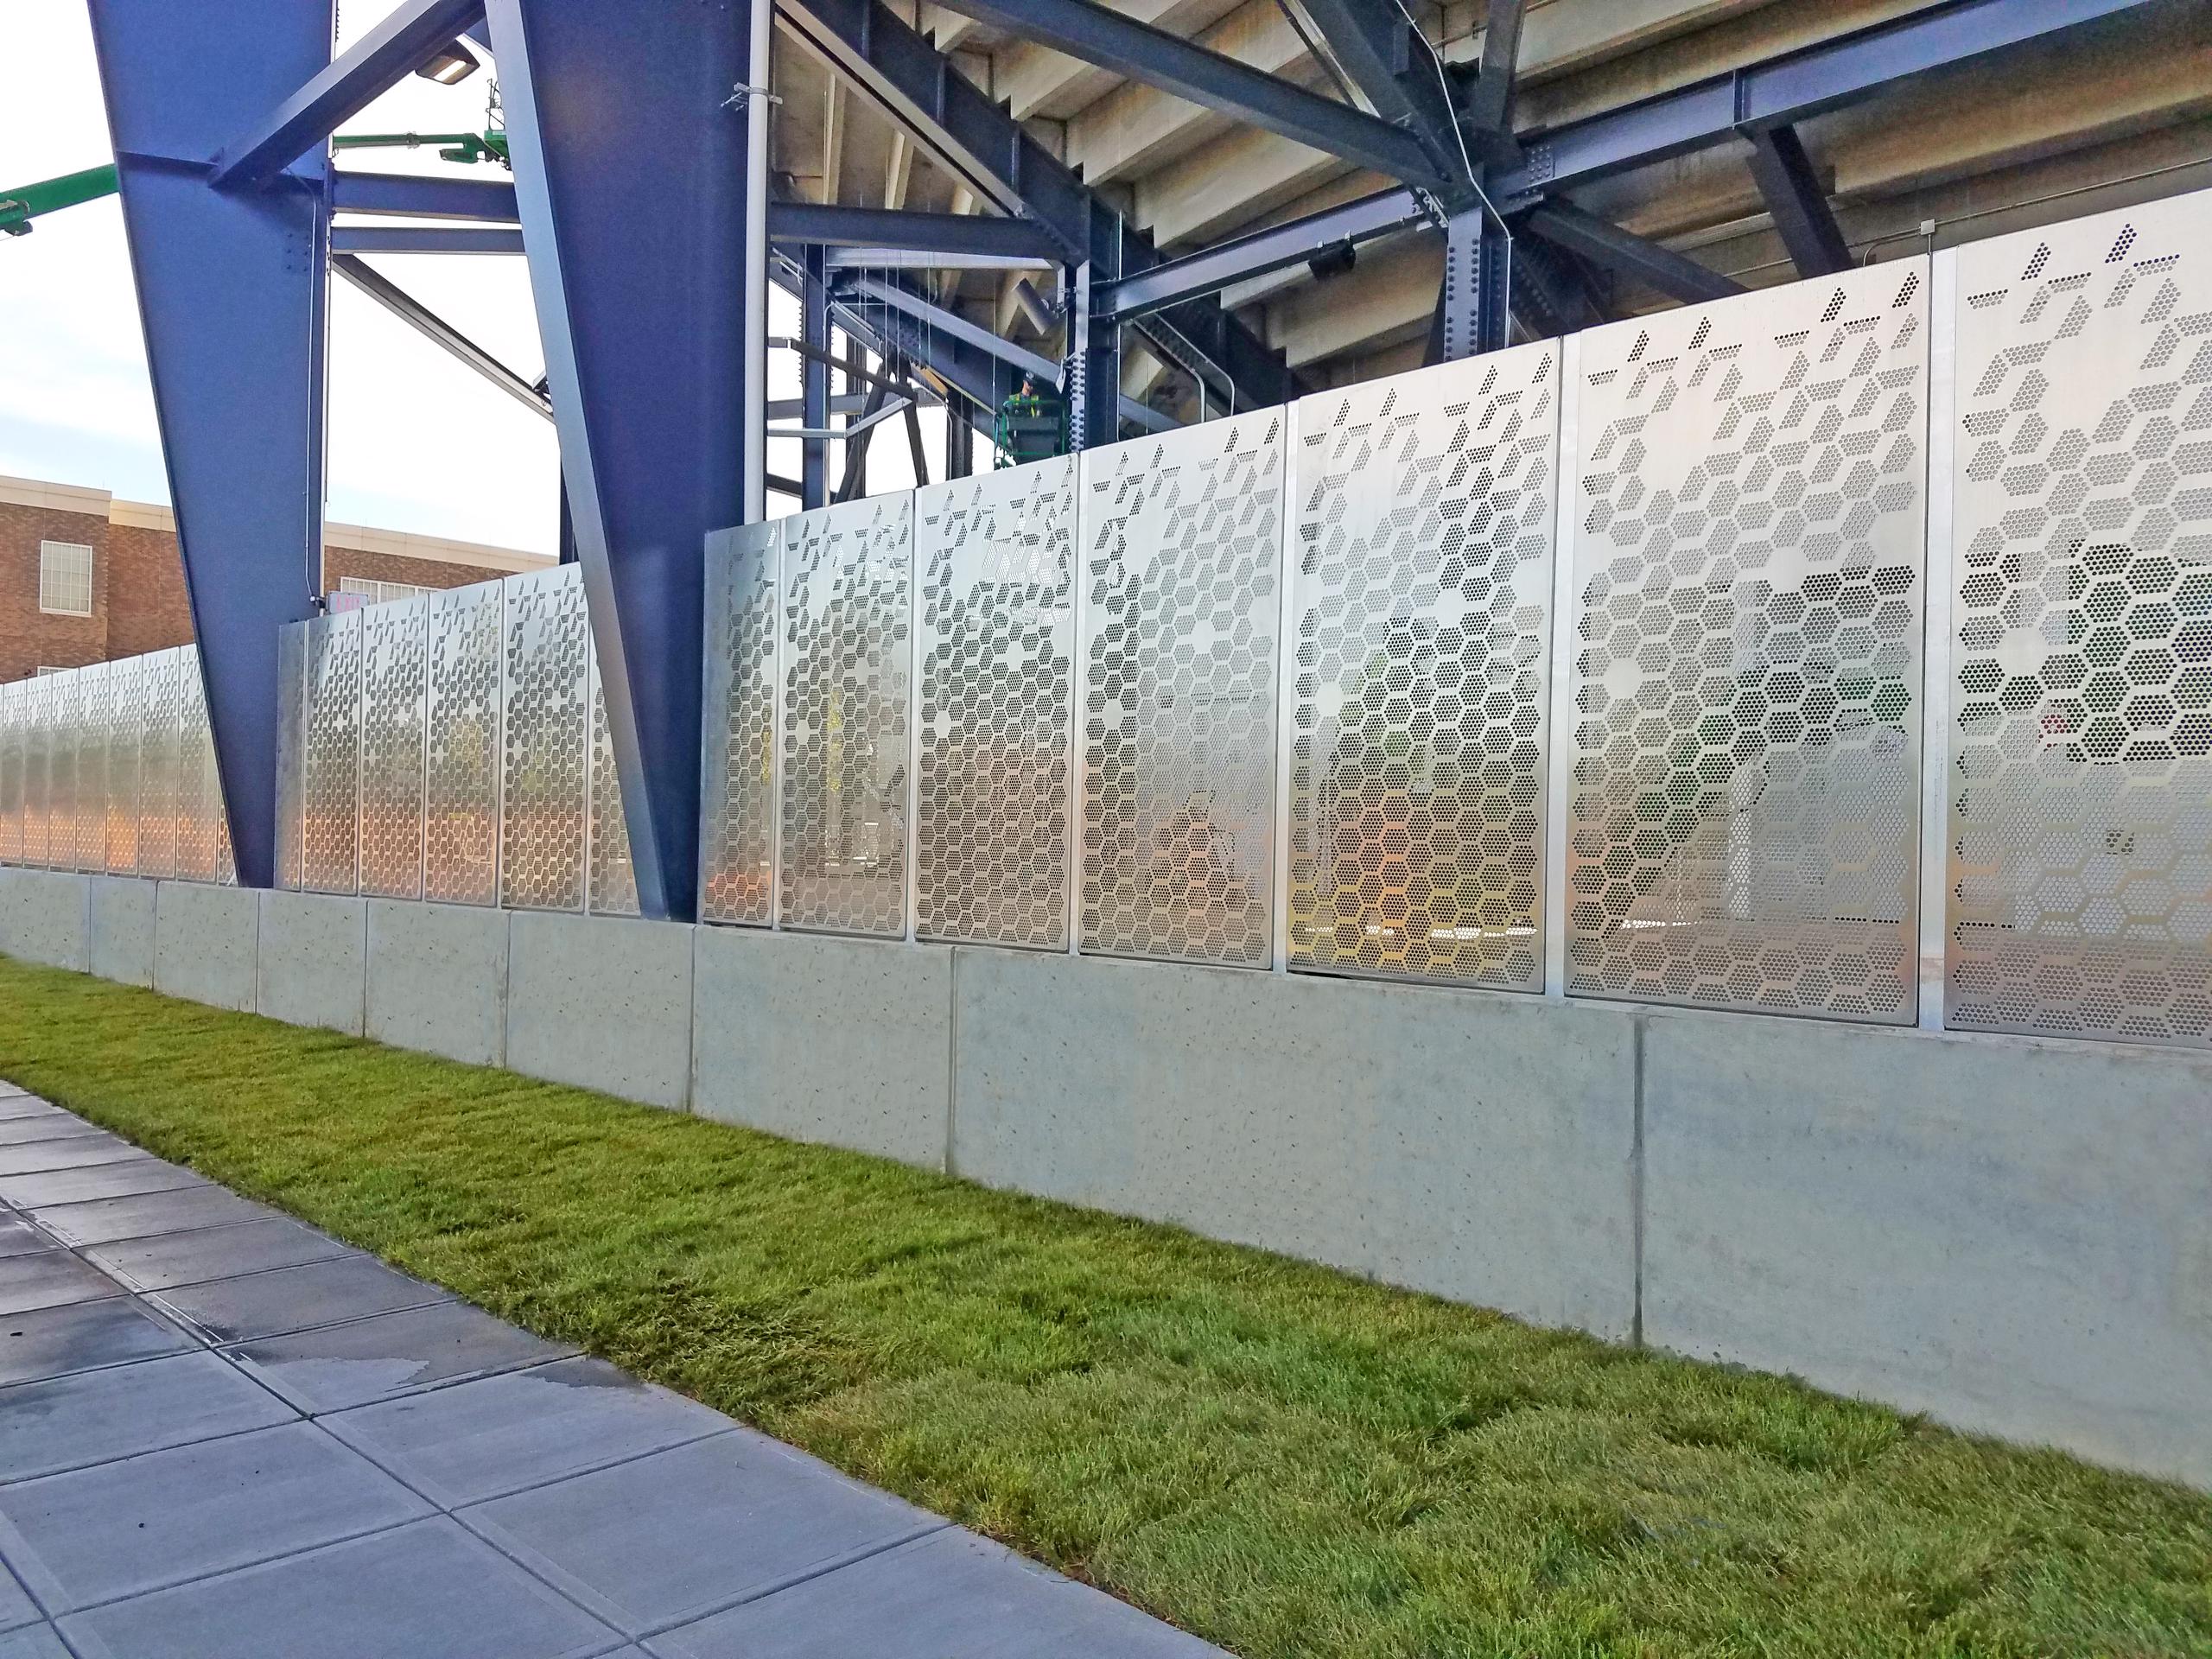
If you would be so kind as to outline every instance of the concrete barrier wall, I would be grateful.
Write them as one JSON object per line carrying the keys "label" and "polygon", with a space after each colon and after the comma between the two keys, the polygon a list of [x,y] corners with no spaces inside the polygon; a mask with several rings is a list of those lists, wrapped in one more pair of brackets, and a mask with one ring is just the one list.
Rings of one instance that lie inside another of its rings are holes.
{"label": "concrete barrier wall", "polygon": [[501,1065],[505,1059],[511,913],[492,909],[373,899],[367,901],[366,1035],[377,1040],[474,1065]]}
{"label": "concrete barrier wall", "polygon": [[1802,1376],[1952,1422],[2212,1488],[2212,1056],[2176,1051],[1815,1023],[1166,965],[146,882],[0,870],[0,949],[234,1007],[350,1030],[354,1007],[372,1038],[951,1172],[988,1184],[1167,1222],[1552,1325]]}
{"label": "concrete barrier wall", "polygon": [[1464,996],[1438,990],[1097,959],[977,950],[959,953],[953,1168],[976,1179],[1189,1227],[1529,1318],[1626,1339],[1634,1323],[1634,1065],[1629,1021],[1580,1006]]}
{"label": "concrete barrier wall", "polygon": [[950,1110],[953,952],[890,943],[704,927],[697,934],[694,1109],[702,1115],[798,1139],[840,1146],[935,1168],[945,1163]]}
{"label": "concrete barrier wall", "polygon": [[505,1065],[524,1074],[602,1090],[657,1106],[681,1109],[688,1104],[692,1060],[692,928],[638,921],[518,911],[511,914]]}
{"label": "concrete barrier wall", "polygon": [[366,979],[366,901],[355,898],[276,891],[261,893],[256,1008],[260,1014],[296,1025],[325,1027],[359,1036],[364,1032]]}
{"label": "concrete barrier wall", "polygon": [[116,982],[146,988],[152,986],[156,950],[157,883],[132,878],[91,877],[90,911],[89,972]]}
{"label": "concrete barrier wall", "polygon": [[165,880],[157,885],[155,970],[155,988],[168,995],[230,1010],[250,1012],[255,1008],[257,988],[259,894],[251,890]]}
{"label": "concrete barrier wall", "polygon": [[49,966],[86,972],[89,964],[91,877],[70,873],[0,868],[0,952]]}
{"label": "concrete barrier wall", "polygon": [[2098,1459],[2212,1485],[2212,1057],[2134,1053],[2101,1045],[1920,1035],[1753,1019],[1658,1017],[1648,1022],[1645,1066],[1644,1325],[1649,1341],[1676,1351],[1797,1374],[1840,1392],[1875,1396],[1966,1427],[2064,1445]]}

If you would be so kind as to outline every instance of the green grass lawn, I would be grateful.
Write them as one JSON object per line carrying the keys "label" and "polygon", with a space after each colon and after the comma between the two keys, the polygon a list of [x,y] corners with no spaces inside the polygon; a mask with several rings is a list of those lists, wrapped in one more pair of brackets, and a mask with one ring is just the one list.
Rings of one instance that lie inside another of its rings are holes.
{"label": "green grass lawn", "polygon": [[1248,1656],[2212,1655],[2212,1498],[1964,1436],[1790,1383],[1611,1347],[1177,1232],[983,1190],[899,1166],[0,960],[0,1074],[257,1198],[281,1205],[545,1336],[568,1340],[742,1418]]}

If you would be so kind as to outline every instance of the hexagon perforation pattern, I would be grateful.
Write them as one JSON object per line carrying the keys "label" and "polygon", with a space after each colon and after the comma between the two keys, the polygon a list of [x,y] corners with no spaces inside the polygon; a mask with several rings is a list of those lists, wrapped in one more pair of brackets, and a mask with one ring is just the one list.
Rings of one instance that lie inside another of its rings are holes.
{"label": "hexagon perforation pattern", "polygon": [[1558,346],[1546,342],[1308,398],[1298,405],[1289,817],[1289,961],[1291,967],[1540,990],[1548,622],[1558,469]]}
{"label": "hexagon perforation pattern", "polygon": [[589,787],[590,798],[589,908],[594,914],[635,917],[640,911],[630,841],[616,768],[604,691],[594,654],[591,673],[592,727]]}
{"label": "hexagon perforation pattern", "polygon": [[582,911],[585,902],[590,642],[580,567],[572,565],[506,581],[505,654],[501,877],[502,903],[511,908]]}
{"label": "hexagon perforation pattern", "polygon": [[143,664],[135,657],[111,663],[108,703],[108,760],[107,770],[108,823],[105,868],[115,874],[130,874],[137,868],[140,823],[138,708],[144,693]]}
{"label": "hexagon perforation pattern", "polygon": [[147,678],[139,733],[141,821],[137,874],[168,879],[176,876],[177,824],[181,796],[181,711],[184,653],[170,649],[143,657]]}
{"label": "hexagon perforation pattern", "polygon": [[79,734],[76,705],[81,682],[77,675],[52,676],[48,701],[48,818],[46,864],[51,868],[73,869],[76,855],[76,785]]}
{"label": "hexagon perforation pattern", "polygon": [[784,520],[785,631],[779,906],[786,926],[896,937],[905,933],[906,912],[909,730],[912,658],[910,568],[912,495],[900,493],[799,515]]}
{"label": "hexagon perforation pattern", "polygon": [[920,691],[916,870],[917,932],[928,938],[1064,950],[1068,938],[1075,492],[1075,463],[1068,458],[958,480],[916,493],[916,559],[921,585]]}
{"label": "hexagon perforation pattern", "polygon": [[1954,1027],[2212,1046],[2212,197],[2198,194],[1972,245],[1959,251],[1953,746],[1949,793],[1948,1023]]}
{"label": "hexagon perforation pattern", "polygon": [[1085,453],[1081,459],[1081,539],[1084,552],[1083,739],[1084,764],[1081,948],[1090,952],[1262,967],[1270,963],[1277,650],[1280,628],[1285,410],[1276,409]]}
{"label": "hexagon perforation pattern", "polygon": [[213,883],[219,879],[221,867],[222,810],[211,726],[203,680],[196,650],[186,647],[178,652],[179,739],[179,791],[177,823],[176,875],[182,880]]}
{"label": "hexagon perforation pattern", "polygon": [[423,860],[425,703],[428,674],[429,599],[422,597],[368,607],[360,613],[364,634],[360,804],[361,832],[360,892],[374,896],[413,899],[423,895]]}
{"label": "hexagon perforation pattern", "polygon": [[774,921],[776,686],[780,527],[773,522],[730,531],[709,546],[707,586],[705,727],[703,747],[701,911],[702,920],[766,927]]}
{"label": "hexagon perforation pattern", "polygon": [[0,683],[0,863],[18,864],[24,862],[22,836],[23,795],[23,753],[28,726],[28,682]]}
{"label": "hexagon perforation pattern", "polygon": [[1917,258],[1596,330],[1581,337],[1579,450],[1569,472],[1577,603],[1567,862],[1567,984],[1572,994],[1900,1022],[1915,1015],[1918,951],[1915,931],[1927,404],[1927,264]]}
{"label": "hexagon perforation pattern", "polygon": [[501,773],[501,669],[504,647],[505,583],[489,582],[430,595],[425,754],[424,897],[435,901],[489,906],[498,904]]}
{"label": "hexagon perforation pattern", "polygon": [[22,750],[22,803],[21,815],[22,862],[29,867],[43,867],[48,861],[48,798],[49,701],[52,689],[46,682],[49,676],[24,683],[22,699],[25,721]]}
{"label": "hexagon perforation pattern", "polygon": [[[276,886],[294,892],[301,888],[303,861],[305,683],[308,624],[299,621],[279,629],[276,765]],[[139,696],[142,702],[146,691],[142,681]]]}
{"label": "hexagon perforation pattern", "polygon": [[309,891],[343,894],[358,892],[360,740],[360,696],[364,614],[358,611],[315,619],[308,624],[305,741],[303,747],[303,887]]}

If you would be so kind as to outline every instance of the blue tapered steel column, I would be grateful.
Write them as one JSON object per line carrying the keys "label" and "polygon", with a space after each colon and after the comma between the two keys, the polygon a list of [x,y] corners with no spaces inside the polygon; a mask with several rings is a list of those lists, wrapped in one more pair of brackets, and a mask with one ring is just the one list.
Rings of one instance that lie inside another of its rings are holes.
{"label": "blue tapered steel column", "polygon": [[589,606],[642,907],[647,915],[690,920],[696,913],[704,536],[744,520],[747,118],[736,89],[762,81],[750,59],[753,0],[626,7],[595,0],[492,0],[486,10],[504,99],[518,199],[560,441],[562,466]]}
{"label": "blue tapered steel column", "polygon": [[238,879],[245,887],[270,887],[275,874],[278,626],[311,614],[321,550],[327,214],[322,148],[280,170],[265,190],[232,194],[210,186],[210,162],[225,145],[331,63],[334,18],[328,0],[89,0],[170,488]]}

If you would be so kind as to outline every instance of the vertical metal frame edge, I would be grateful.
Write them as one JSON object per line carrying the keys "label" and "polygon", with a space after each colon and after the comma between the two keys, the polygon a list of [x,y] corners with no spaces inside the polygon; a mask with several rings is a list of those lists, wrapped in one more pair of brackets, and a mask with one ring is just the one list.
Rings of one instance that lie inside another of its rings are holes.
{"label": "vertical metal frame edge", "polygon": [[1949,798],[1953,749],[1953,598],[1955,584],[1955,480],[1958,264],[1955,251],[1944,249],[1929,257],[1929,422],[1923,588],[1923,705],[1920,784],[1917,1004],[1916,1023],[1922,1029],[1943,1030],[1948,1009],[1950,870]]}

